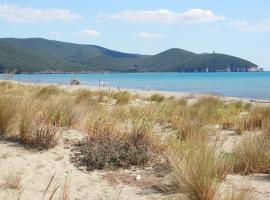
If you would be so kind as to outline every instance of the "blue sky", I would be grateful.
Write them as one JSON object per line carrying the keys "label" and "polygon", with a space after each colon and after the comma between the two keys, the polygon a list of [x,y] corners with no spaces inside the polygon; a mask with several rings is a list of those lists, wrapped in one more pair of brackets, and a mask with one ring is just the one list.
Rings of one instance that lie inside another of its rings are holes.
{"label": "blue sky", "polygon": [[170,48],[181,48],[198,53],[211,52],[225,53],[247,59],[270,71],[270,0],[262,0],[251,1],[243,0],[135,0],[100,0],[96,1],[82,0],[48,0],[44,1],[38,0],[0,0],[0,37],[17,37],[21,38],[34,37],[40,37],[57,40],[87,44],[94,44],[121,51],[134,53],[149,54],[155,54]]}

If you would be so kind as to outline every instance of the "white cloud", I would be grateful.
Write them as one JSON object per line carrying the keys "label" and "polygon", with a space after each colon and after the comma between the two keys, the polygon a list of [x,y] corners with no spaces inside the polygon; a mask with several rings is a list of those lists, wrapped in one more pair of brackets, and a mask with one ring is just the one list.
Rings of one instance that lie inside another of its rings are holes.
{"label": "white cloud", "polygon": [[98,31],[90,29],[86,29],[88,30],[84,30],[77,32],[77,34],[86,36],[91,37],[96,37],[100,35],[100,33]]}
{"label": "white cloud", "polygon": [[198,9],[191,9],[187,11],[183,12],[175,12],[165,9],[160,9],[158,10],[134,10],[124,11],[116,14],[102,15],[98,16],[101,18],[109,19],[114,20],[118,20],[130,22],[137,22],[144,23],[148,22],[155,23],[181,23],[185,24],[196,23],[201,23],[212,22],[226,19],[224,17],[215,15],[212,11],[208,10]]}
{"label": "white cloud", "polygon": [[159,33],[152,33],[146,32],[142,32],[136,35],[138,36],[136,37],[147,40],[150,39],[158,39],[163,37],[163,35]]}
{"label": "white cloud", "polygon": [[68,10],[62,9],[51,8],[49,9],[37,9],[30,7],[20,7],[16,5],[4,4],[0,4],[0,20],[17,23],[32,23],[39,22],[60,21],[72,21],[77,19],[82,18],[82,16],[77,14],[75,14]]}
{"label": "white cloud", "polygon": [[245,21],[241,21],[230,23],[230,26],[234,28],[235,28],[240,31],[255,32],[270,32],[270,18],[266,19],[264,19],[264,20],[255,24],[252,24]]}

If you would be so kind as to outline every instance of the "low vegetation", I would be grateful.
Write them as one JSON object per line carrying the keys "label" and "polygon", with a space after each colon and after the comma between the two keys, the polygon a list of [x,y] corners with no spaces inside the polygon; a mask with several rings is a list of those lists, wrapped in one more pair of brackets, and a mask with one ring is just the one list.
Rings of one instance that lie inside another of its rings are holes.
{"label": "low vegetation", "polygon": [[141,166],[147,163],[151,158],[155,145],[153,137],[150,126],[146,122],[142,121],[138,122],[134,120],[131,124],[131,130],[127,132],[122,130],[117,126],[117,122],[113,119],[106,117],[100,117],[96,119],[89,118],[85,125],[85,130],[87,134],[85,138],[83,143],[83,147],[84,161],[89,169],[97,169],[110,168],[114,169],[120,167],[125,168],[129,167],[133,165]]}
{"label": "low vegetation", "polygon": [[150,96],[149,100],[152,101],[159,103],[160,103],[165,100],[164,96],[163,96],[159,94],[152,94],[154,95]]}
{"label": "low vegetation", "polygon": [[214,147],[206,143],[205,139],[200,136],[196,136],[192,135],[184,140],[173,139],[172,143],[169,146],[169,151],[168,155],[170,166],[171,164],[172,172],[171,180],[172,184],[170,189],[183,192],[192,200],[209,200],[214,199],[217,194],[219,185],[226,176],[231,170],[231,160],[223,154],[217,153]]}
{"label": "low vegetation", "polygon": [[250,135],[245,138],[234,148],[233,153],[236,158],[236,162],[234,166],[234,171],[237,173],[250,174],[255,173],[259,173],[270,174],[270,126],[268,125],[264,125],[267,126],[263,128],[262,132],[255,135]]}
{"label": "low vegetation", "polygon": [[[27,148],[33,148],[39,150],[47,150],[55,147],[62,139],[63,130],[70,129],[76,129],[82,131],[83,137],[78,143],[79,150],[82,163],[88,170],[115,170],[121,168],[127,169],[133,167],[142,168],[150,166],[154,169],[158,165],[159,172],[167,180],[166,189],[169,192],[185,194],[190,200],[239,199],[243,200],[252,199],[250,193],[244,192],[228,192],[227,198],[219,197],[220,187],[228,174],[239,174],[270,173],[270,127],[268,123],[270,119],[270,106],[260,106],[239,101],[225,102],[221,98],[203,97],[191,102],[187,99],[166,98],[158,94],[153,95],[147,99],[126,92],[78,90],[61,89],[56,86],[46,86],[18,84],[0,81],[1,92],[0,101],[0,135],[2,140],[15,139]],[[230,150],[224,150],[220,147],[218,138],[222,137],[221,132],[230,133],[230,137],[240,138]],[[10,176],[10,187],[17,187],[19,180]],[[68,182],[63,187],[63,199],[68,199]]]}
{"label": "low vegetation", "polygon": [[11,97],[3,96],[1,94],[0,99],[0,136],[3,136],[7,134],[8,130],[10,127],[14,118],[15,112],[16,112],[15,107],[15,106],[12,101]]}

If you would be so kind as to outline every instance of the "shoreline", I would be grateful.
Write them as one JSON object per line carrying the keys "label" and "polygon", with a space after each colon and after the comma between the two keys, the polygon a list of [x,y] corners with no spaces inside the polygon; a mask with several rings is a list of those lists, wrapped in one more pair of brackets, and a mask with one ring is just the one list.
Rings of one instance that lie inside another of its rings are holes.
{"label": "shoreline", "polygon": [[120,91],[119,89],[115,87],[104,86],[98,87],[100,86],[86,85],[71,85],[67,84],[51,83],[45,83],[35,82],[31,83],[13,80],[0,80],[0,82],[4,82],[5,81],[17,84],[30,85],[36,85],[47,86],[52,85],[60,87],[62,89],[69,91],[84,89],[92,91],[96,91],[121,92],[128,92],[133,95],[139,95],[139,96],[147,98],[155,94],[159,94],[167,98],[172,97],[179,99],[183,98],[190,99],[197,99],[201,97],[214,97],[222,99],[224,102],[241,101],[248,103],[252,103],[265,104],[270,105],[270,100],[254,99],[249,98],[233,97],[220,95],[216,95],[213,93],[203,93],[181,92],[171,91],[151,90],[147,90],[128,88],[120,88]]}

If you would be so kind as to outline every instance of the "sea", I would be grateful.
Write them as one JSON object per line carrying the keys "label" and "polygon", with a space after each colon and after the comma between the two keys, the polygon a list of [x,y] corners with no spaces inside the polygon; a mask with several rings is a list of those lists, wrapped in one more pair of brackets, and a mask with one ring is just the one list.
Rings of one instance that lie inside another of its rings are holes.
{"label": "sea", "polygon": [[166,73],[107,73],[85,74],[21,74],[9,76],[5,75],[0,75],[0,79],[10,79],[24,82],[39,83],[49,83],[68,84],[72,79],[76,79],[80,81],[81,85],[97,86],[100,85],[106,87],[116,87],[130,89],[155,90],[164,91],[195,93],[210,94],[251,99],[270,100],[270,72],[239,72],[198,73]]}

